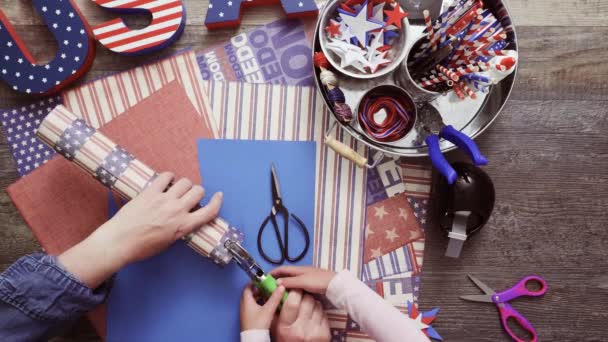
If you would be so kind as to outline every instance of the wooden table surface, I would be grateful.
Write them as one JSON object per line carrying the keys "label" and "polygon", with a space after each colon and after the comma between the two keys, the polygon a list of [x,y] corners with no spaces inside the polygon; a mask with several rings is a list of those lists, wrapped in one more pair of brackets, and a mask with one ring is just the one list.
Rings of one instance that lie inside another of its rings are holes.
{"label": "wooden table surface", "polygon": [[[446,341],[509,341],[500,325],[494,306],[460,301],[459,295],[480,293],[465,276],[470,272],[497,289],[508,287],[525,274],[540,274],[550,283],[550,290],[544,298],[519,300],[513,305],[535,325],[542,341],[599,341],[608,339],[608,213],[608,66],[608,0],[509,0],[509,5],[518,33],[520,53],[519,73],[513,93],[501,116],[477,142],[491,162],[485,169],[494,180],[497,196],[495,210],[489,224],[467,244],[461,258],[453,260],[442,257],[447,240],[432,225],[428,233],[420,302],[422,310],[441,306],[440,316],[434,326]],[[208,0],[187,0],[188,25],[182,38],[163,53],[190,47],[198,49],[223,41],[238,32],[280,17],[282,12],[276,7],[245,11],[243,25],[237,30],[227,30],[209,33],[203,25]],[[4,190],[0,195],[0,268],[4,269],[22,255],[39,250],[38,245]],[[44,61],[53,58],[52,38],[27,0],[0,0],[0,6],[38,60]],[[92,69],[80,83],[106,74],[127,69],[157,56],[135,58],[119,57],[98,46],[96,59]],[[5,139],[0,140],[0,186],[4,189],[18,178]],[[114,17],[87,0],[75,0],[92,25]],[[0,109],[26,103],[30,99],[12,91],[0,81]],[[58,341],[97,340],[84,319]],[[141,27],[148,21],[144,16],[127,20],[134,27]],[[449,159],[462,158],[456,153],[449,153]]]}

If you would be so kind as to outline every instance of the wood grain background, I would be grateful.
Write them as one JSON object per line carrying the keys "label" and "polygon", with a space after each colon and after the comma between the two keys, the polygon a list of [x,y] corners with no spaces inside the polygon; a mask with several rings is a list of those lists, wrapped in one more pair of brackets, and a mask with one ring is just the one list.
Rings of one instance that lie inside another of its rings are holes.
{"label": "wood grain background", "polygon": [[[511,285],[525,274],[540,274],[549,282],[550,290],[544,298],[518,300],[513,305],[535,325],[542,341],[606,341],[608,337],[608,213],[608,136],[608,0],[567,1],[563,0],[510,0],[509,4],[518,32],[520,52],[520,70],[511,99],[497,121],[477,142],[491,162],[485,169],[493,178],[497,193],[496,209],[488,225],[467,244],[461,258],[453,261],[442,257],[446,241],[438,229],[429,228],[422,285],[421,308],[442,307],[435,327],[446,341],[509,341],[500,326],[497,312],[494,306],[461,301],[458,296],[480,292],[466,279],[466,273],[474,274],[498,290]],[[208,0],[187,0],[188,25],[182,38],[162,54],[190,47],[198,49],[223,41],[235,33],[281,17],[281,11],[276,7],[245,11],[243,24],[239,29],[208,32],[203,25]],[[36,251],[40,249],[4,191],[0,195],[0,269],[4,269],[22,255]],[[0,0],[0,6],[38,60],[45,61],[54,57],[53,38],[42,25],[39,17],[26,0]],[[117,56],[99,46],[93,68],[81,82],[126,69],[159,56],[131,58]],[[0,140],[0,186],[4,189],[18,178],[5,141]],[[97,341],[88,324],[82,320],[56,341]],[[75,0],[92,25],[114,17],[87,0]],[[28,98],[13,92],[4,84],[0,84],[0,109],[28,102]],[[146,25],[146,17],[131,17],[126,20],[133,27]],[[455,151],[449,154],[450,160],[462,159]]]}

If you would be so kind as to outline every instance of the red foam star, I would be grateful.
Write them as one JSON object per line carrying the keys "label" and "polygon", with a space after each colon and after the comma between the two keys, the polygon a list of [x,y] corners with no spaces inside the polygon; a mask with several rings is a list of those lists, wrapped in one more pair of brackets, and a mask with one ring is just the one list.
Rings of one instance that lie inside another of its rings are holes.
{"label": "red foam star", "polygon": [[393,24],[398,28],[402,28],[402,20],[406,17],[407,17],[409,13],[402,10],[400,6],[396,6],[391,10],[385,10],[384,12],[388,17],[386,20],[386,26]]}
{"label": "red foam star", "polygon": [[331,19],[329,26],[328,25],[325,29],[330,35],[331,36],[336,36],[340,35],[340,25],[339,23],[332,20]]}
{"label": "red foam star", "polygon": [[380,47],[377,50],[377,51],[382,52],[390,50],[393,47],[390,45],[384,45]]}

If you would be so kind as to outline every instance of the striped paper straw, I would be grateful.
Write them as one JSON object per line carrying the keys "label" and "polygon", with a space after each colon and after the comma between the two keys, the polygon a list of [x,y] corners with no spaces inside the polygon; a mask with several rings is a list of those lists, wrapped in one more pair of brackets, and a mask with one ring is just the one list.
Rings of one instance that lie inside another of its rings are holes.
{"label": "striped paper straw", "polygon": [[505,40],[507,37],[506,33],[502,32],[500,32],[488,37],[482,37],[475,41],[474,41],[469,44],[470,45],[474,46],[476,48],[480,47],[486,44],[490,44],[495,43],[501,40]]}
{"label": "striped paper straw", "polygon": [[452,86],[452,88],[456,94],[461,100],[465,100],[466,98],[462,90],[457,83],[453,83]]}
{"label": "striped paper straw", "polygon": [[[146,188],[158,175],[155,171],[74,114],[61,104],[52,110],[42,122],[36,134],[45,143],[86,172],[95,178],[105,186],[115,191],[122,197],[127,200],[134,198]],[[232,227],[225,221],[218,217],[213,221],[203,226],[185,238],[189,246],[202,255],[208,257],[218,264],[224,266],[232,260],[232,255],[224,246],[224,242],[228,239],[241,243],[243,239],[242,233]]]}
{"label": "striped paper straw", "polygon": [[477,74],[473,73],[475,74],[470,74],[465,76],[466,78],[479,82],[489,84],[494,84],[493,80],[491,78],[481,75]]}
{"label": "striped paper straw", "polygon": [[443,74],[451,79],[456,82],[458,82],[460,78],[456,73],[440,65],[437,65],[437,70],[441,72]]}
{"label": "striped paper straw", "polygon": [[450,79],[446,76],[442,74],[438,74],[437,76],[433,75],[430,75],[429,78],[422,78],[420,84],[419,82],[419,86],[426,87],[444,82],[449,80]]}
{"label": "striped paper straw", "polygon": [[456,70],[455,73],[458,77],[462,77],[462,76],[478,72],[480,71],[480,69],[477,65],[473,64],[469,64],[464,67],[461,67]]}
{"label": "striped paper straw", "polygon": [[480,71],[486,71],[490,69],[490,63],[481,61],[482,62],[478,62],[475,64],[479,67]]}
{"label": "striped paper straw", "polygon": [[425,23],[427,31],[427,37],[434,52],[435,50],[436,52],[437,46],[435,36],[435,34],[432,23],[430,15],[430,13],[428,10],[424,10],[423,13]]}
{"label": "striped paper straw", "polygon": [[467,83],[471,86],[477,90],[482,92],[483,93],[488,93],[489,91],[489,86],[483,85],[480,83],[475,81],[467,80]]}
{"label": "striped paper straw", "polygon": [[473,99],[477,99],[477,95],[475,93],[465,82],[461,81],[458,84],[462,90],[470,97]]}

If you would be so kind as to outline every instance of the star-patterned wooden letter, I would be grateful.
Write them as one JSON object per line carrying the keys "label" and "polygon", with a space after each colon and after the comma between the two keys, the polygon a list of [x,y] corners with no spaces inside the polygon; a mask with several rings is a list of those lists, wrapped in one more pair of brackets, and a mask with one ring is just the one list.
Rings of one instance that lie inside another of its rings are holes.
{"label": "star-patterned wooden letter", "polygon": [[95,56],[95,46],[90,28],[85,20],[81,17],[77,7],[72,0],[58,1],[32,0],[33,5],[42,18],[54,37],[58,48],[55,58],[45,64],[37,64],[30,53],[16,33],[12,26],[0,9],[0,78],[9,84],[13,90],[28,94],[44,95],[56,92],[82,76],[90,67]]}
{"label": "star-patterned wooden letter", "polygon": [[[210,0],[206,17],[205,24],[208,29],[213,29],[238,26],[240,24],[242,12],[241,11],[242,7],[251,7],[271,4],[279,1],[259,0]],[[314,0],[280,0],[281,5],[288,17],[296,17],[315,16],[318,12],[318,8]]]}

